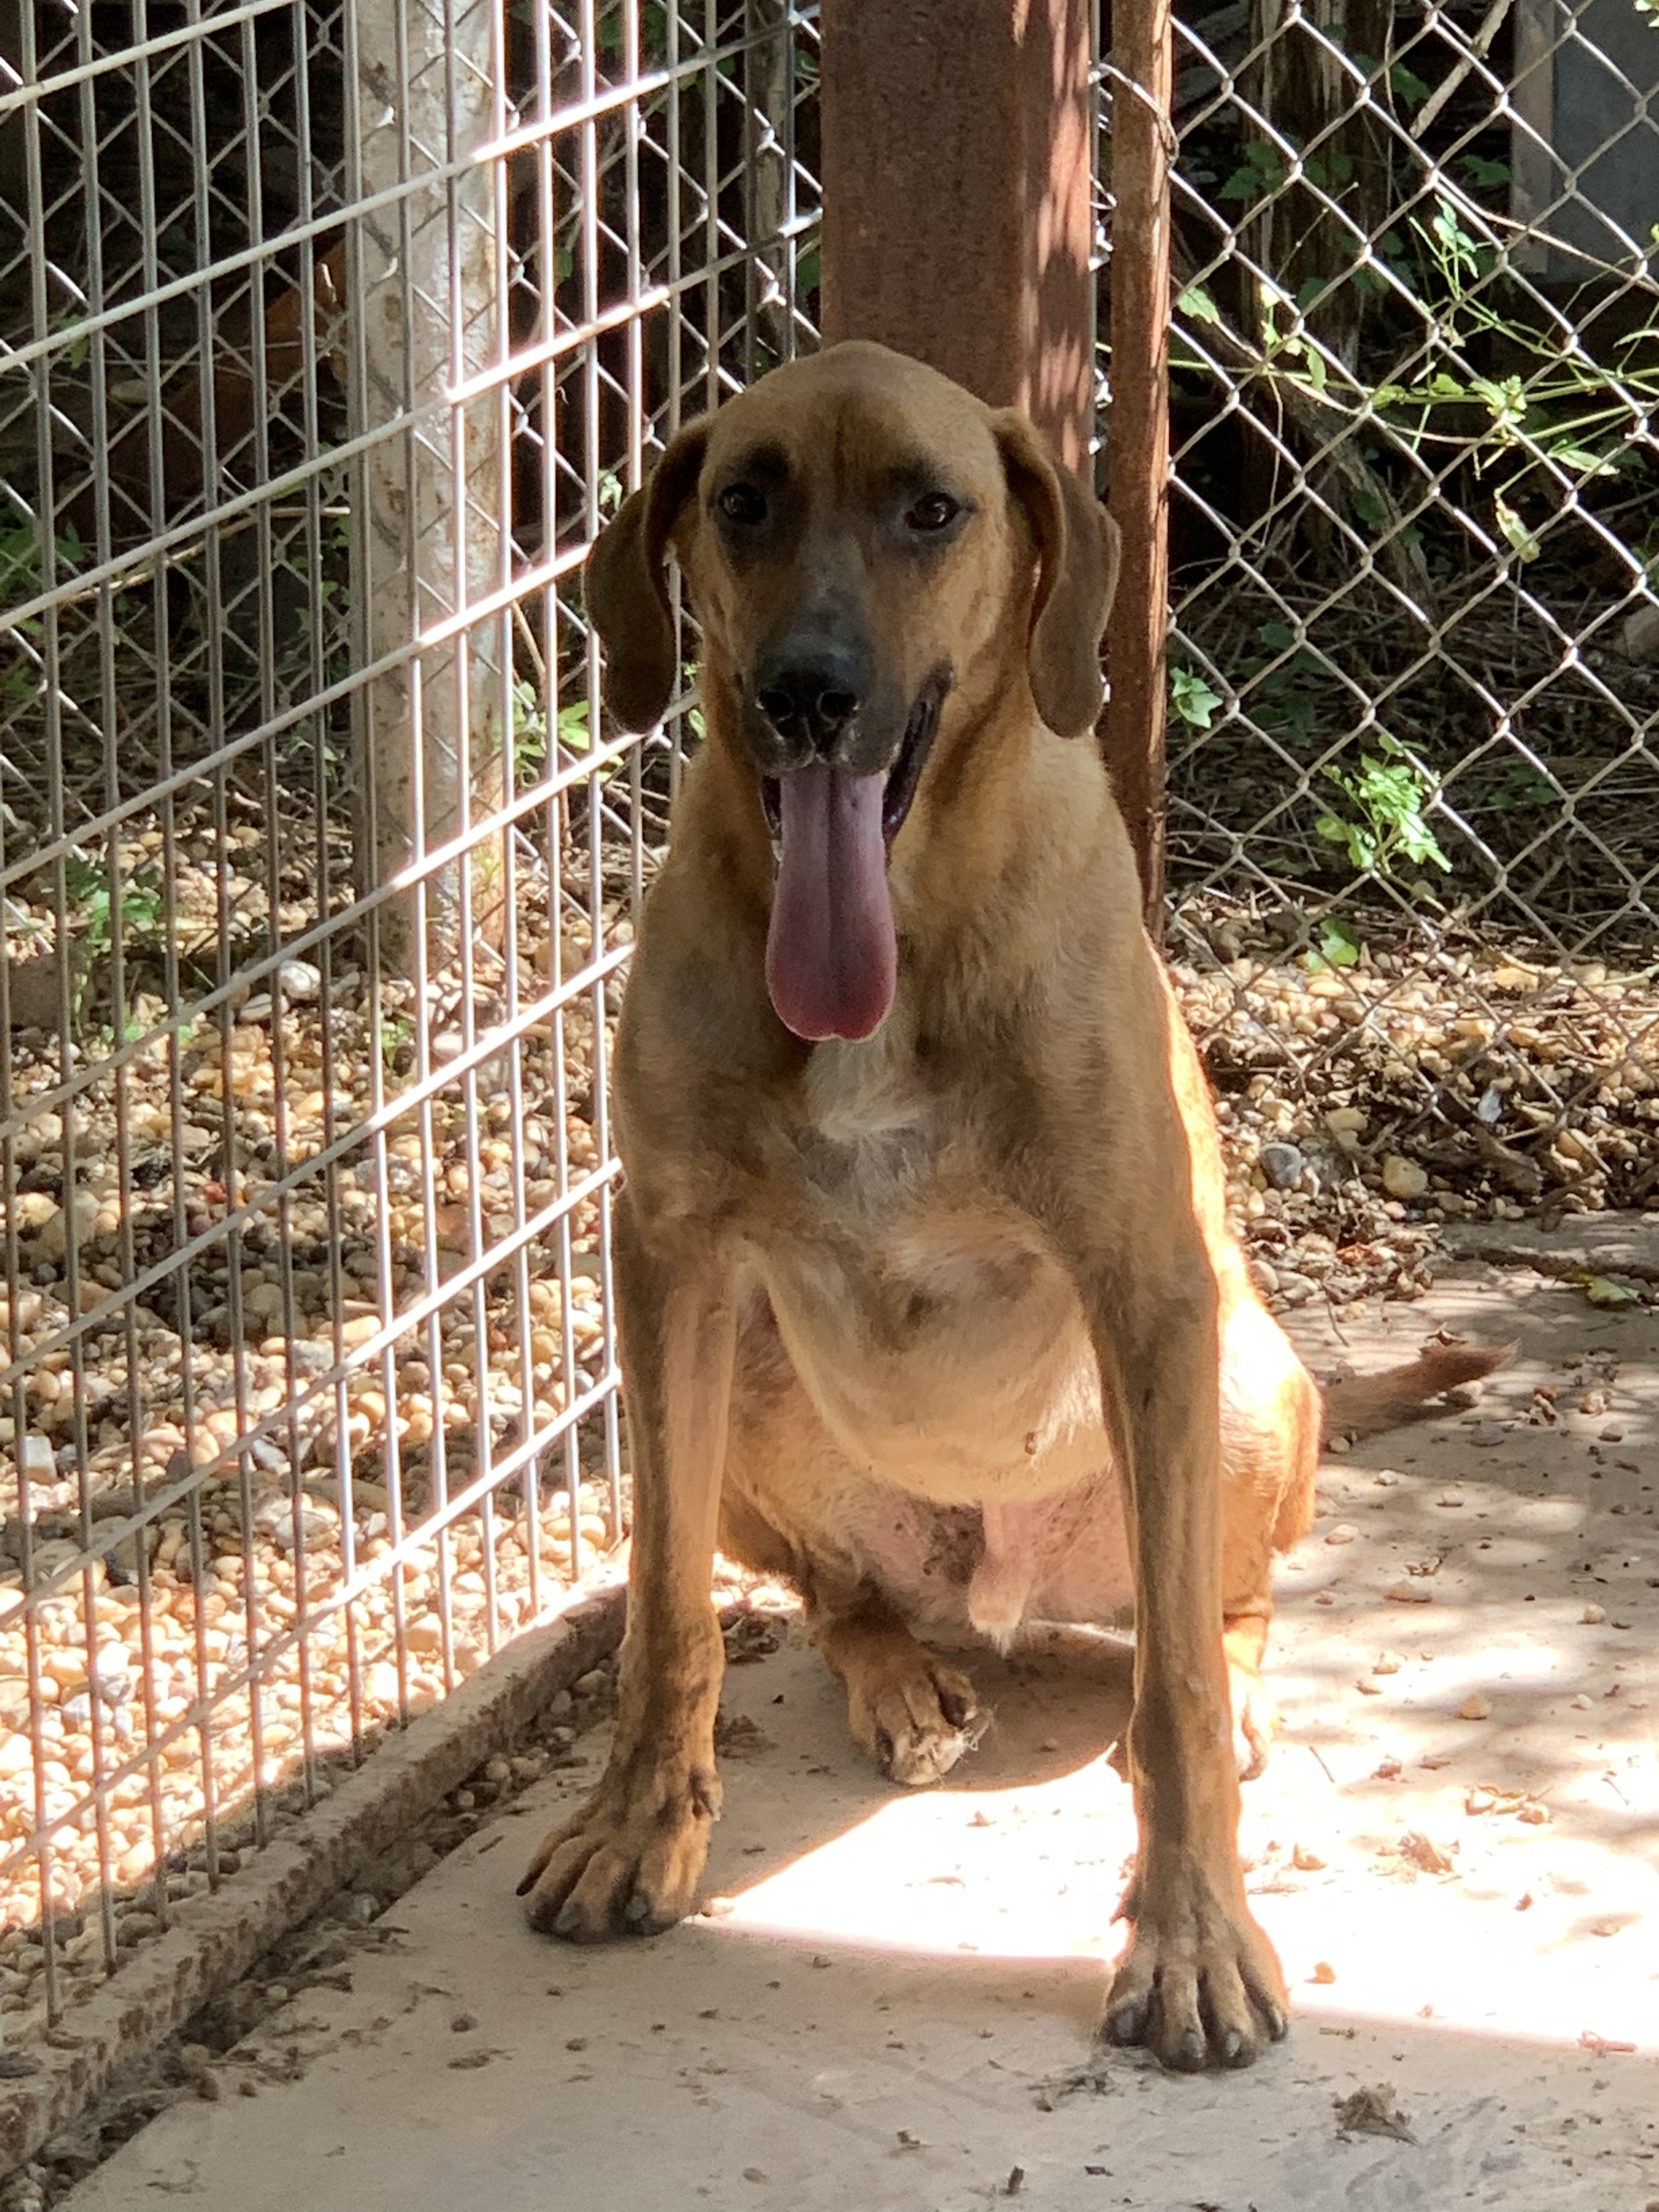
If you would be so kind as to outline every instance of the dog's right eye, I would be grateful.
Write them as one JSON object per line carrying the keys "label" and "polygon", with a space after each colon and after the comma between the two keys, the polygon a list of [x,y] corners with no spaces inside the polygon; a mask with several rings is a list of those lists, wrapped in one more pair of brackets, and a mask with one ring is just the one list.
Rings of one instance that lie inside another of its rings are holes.
{"label": "dog's right eye", "polygon": [[716,502],[719,511],[726,520],[742,525],[753,526],[765,520],[767,514],[767,503],[763,495],[750,484],[737,483],[727,487],[720,493]]}

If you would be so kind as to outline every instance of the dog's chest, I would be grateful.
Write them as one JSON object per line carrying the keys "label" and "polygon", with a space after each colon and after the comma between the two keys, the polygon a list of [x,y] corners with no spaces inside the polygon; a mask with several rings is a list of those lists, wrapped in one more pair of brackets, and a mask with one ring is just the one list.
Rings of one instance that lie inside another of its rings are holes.
{"label": "dog's chest", "polygon": [[[805,1111],[789,1127],[791,1171],[806,1234],[840,1247],[851,1240],[885,1272],[902,1276],[911,1267],[936,1275],[951,1249],[967,1245],[987,1257],[1006,1257],[1006,1231],[997,1232],[998,1206],[976,1132],[957,1101],[927,1081],[898,1042],[886,1048],[821,1047],[815,1052],[805,1089]],[[961,1262],[972,1273],[973,1262],[963,1251]]]}
{"label": "dog's chest", "polygon": [[802,1112],[790,1123],[780,1166],[791,1185],[789,1201],[757,1230],[756,1258],[793,1364],[823,1418],[854,1463],[943,1500],[979,1498],[1002,1486],[1016,1466],[1019,1487],[1044,1492],[1063,1471],[1049,1462],[1062,1436],[1098,1465],[1097,1442],[1082,1443],[1079,1431],[1098,1431],[1097,1376],[1073,1290],[1031,1222],[999,1191],[988,1152],[970,1119],[895,1054],[819,1051]]}

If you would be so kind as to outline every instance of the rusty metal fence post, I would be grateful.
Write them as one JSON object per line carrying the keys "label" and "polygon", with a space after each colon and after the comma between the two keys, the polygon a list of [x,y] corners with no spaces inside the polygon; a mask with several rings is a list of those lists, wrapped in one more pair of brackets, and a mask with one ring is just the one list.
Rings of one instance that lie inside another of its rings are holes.
{"label": "rusty metal fence post", "polygon": [[1047,431],[1068,465],[1087,472],[1093,404],[1090,26],[1087,0],[915,0],[903,8],[871,9],[857,0],[825,0],[822,9],[823,334],[826,344],[854,337],[875,339],[927,361],[994,405],[1019,404]]}
{"label": "rusty metal fence post", "polygon": [[[1091,477],[1094,392],[1090,19],[1084,1],[921,0],[902,10],[871,11],[849,0],[826,0],[823,10],[823,342],[870,337],[927,360],[994,404],[1019,404],[1047,431],[1066,464]],[[1117,204],[1112,256],[1111,506],[1124,535],[1124,563],[1108,649],[1113,692],[1103,729],[1109,766],[1138,853],[1149,924],[1157,933],[1163,900],[1164,641],[1167,621],[1168,337],[1170,18],[1168,0],[1131,0],[1115,15],[1113,178]]]}
{"label": "rusty metal fence post", "polygon": [[1121,570],[1107,644],[1110,691],[1104,726],[1107,760],[1140,868],[1146,921],[1155,939],[1161,938],[1164,901],[1165,668],[1168,599],[1170,206],[1171,18],[1169,0],[1118,0],[1113,13],[1111,176],[1115,206],[1112,228],[1109,457],[1111,510],[1122,534]]}

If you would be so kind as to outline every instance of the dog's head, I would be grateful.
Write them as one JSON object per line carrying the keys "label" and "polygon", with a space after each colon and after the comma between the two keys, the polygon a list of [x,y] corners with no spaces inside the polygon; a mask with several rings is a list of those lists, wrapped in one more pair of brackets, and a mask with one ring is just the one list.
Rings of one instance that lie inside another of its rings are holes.
{"label": "dog's head", "polygon": [[1099,506],[1056,462],[1027,419],[991,409],[925,366],[870,344],[848,343],[777,370],[720,411],[684,428],[594,545],[587,569],[587,605],[606,649],[605,702],[624,728],[648,728],[667,708],[677,672],[665,556],[674,546],[705,641],[704,684],[713,723],[732,736],[750,765],[779,857],[768,963],[775,1006],[787,1024],[806,1036],[867,1035],[891,1002],[894,952],[884,869],[933,750],[1015,686],[1027,689],[1033,713],[1059,735],[1077,736],[1093,726],[1101,697],[1098,647],[1115,575],[1115,533]]}

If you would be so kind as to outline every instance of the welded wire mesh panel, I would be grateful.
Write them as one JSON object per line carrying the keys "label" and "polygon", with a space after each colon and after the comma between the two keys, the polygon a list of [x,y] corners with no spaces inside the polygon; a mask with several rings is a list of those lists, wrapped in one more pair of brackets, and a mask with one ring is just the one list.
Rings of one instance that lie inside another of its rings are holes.
{"label": "welded wire mesh panel", "polygon": [[[1249,3],[1184,10],[1177,37],[1169,842],[1174,953],[1230,1119],[1266,1273],[1291,1302],[1399,1274],[1374,1243],[1399,1224],[1449,1214],[1642,1204],[1657,1191],[1656,926],[1659,915],[1659,31],[1631,0]],[[1328,1247],[1313,1260],[1285,1233],[1318,1224]],[[1268,1255],[1275,1237],[1289,1255],[1281,1284]]]}
{"label": "welded wire mesh panel", "polygon": [[70,8],[0,10],[0,1163],[4,1209],[0,1320],[0,2025],[9,2039],[38,2029],[407,1713],[441,1696],[617,1540],[627,1504],[610,1289],[608,1044],[638,902],[660,849],[685,701],[653,742],[620,739],[602,718],[577,575],[586,543],[673,426],[812,338],[816,58],[810,13],[785,0],[246,0]]}

